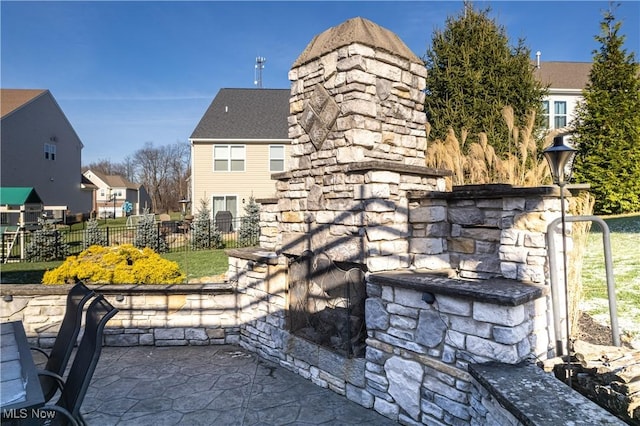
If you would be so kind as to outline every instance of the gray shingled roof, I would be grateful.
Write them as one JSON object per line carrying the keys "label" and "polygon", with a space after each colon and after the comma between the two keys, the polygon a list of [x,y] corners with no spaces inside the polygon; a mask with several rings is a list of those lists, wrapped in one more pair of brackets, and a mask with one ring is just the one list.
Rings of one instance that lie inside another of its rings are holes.
{"label": "gray shingled roof", "polygon": [[227,88],[220,90],[191,135],[191,139],[254,139],[258,140],[275,139],[288,139],[288,122],[290,89],[233,89]]}

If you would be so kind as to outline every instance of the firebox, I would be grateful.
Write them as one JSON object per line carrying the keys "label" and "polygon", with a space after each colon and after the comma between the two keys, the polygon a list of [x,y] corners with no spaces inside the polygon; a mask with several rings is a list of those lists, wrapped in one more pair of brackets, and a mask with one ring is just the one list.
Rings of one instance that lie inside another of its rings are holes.
{"label": "firebox", "polygon": [[338,263],[331,260],[326,253],[315,254],[306,250],[301,256],[290,259],[289,311],[291,331],[297,336],[332,350],[348,358],[364,357],[366,336],[365,313],[366,286],[363,265],[348,263]]}

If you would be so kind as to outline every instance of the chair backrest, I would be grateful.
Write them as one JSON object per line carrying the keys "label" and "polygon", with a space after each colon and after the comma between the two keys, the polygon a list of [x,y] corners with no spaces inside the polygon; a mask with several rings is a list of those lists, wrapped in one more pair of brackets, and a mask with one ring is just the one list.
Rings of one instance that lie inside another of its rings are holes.
{"label": "chair backrest", "polygon": [[[85,304],[95,293],[81,282],[79,282],[72,287],[68,294],[66,304],[66,310],[53,346],[50,352],[44,369],[62,376],[66,368],[74,348],[81,327],[83,310]],[[57,387],[53,378],[46,376],[40,376],[41,385],[47,401],[55,394]]]}
{"label": "chair backrest", "polygon": [[106,323],[119,311],[105,300],[103,295],[98,295],[87,308],[84,332],[79,344],[76,354],[65,381],[65,384],[60,397],[56,404],[68,410],[75,419],[80,418],[79,411],[101,354],[103,333]]}

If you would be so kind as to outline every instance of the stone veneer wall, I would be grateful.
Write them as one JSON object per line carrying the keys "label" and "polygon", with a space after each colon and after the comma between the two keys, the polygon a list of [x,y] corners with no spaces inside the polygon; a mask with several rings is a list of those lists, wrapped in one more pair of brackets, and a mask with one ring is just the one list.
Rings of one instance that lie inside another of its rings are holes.
{"label": "stone veneer wall", "polygon": [[548,224],[560,215],[559,191],[553,187],[514,187],[510,185],[491,184],[457,187],[451,192],[411,192],[409,206],[411,229],[409,240],[413,258],[411,266],[420,269],[454,269],[459,277],[485,279],[501,277],[542,284],[546,282],[546,266],[547,261],[546,238]]}
{"label": "stone veneer wall", "polygon": [[535,357],[535,347],[541,346],[546,356],[547,334],[545,288],[525,285],[511,280],[465,281],[408,272],[372,274],[368,281],[367,317],[366,390],[375,396],[374,408],[387,416],[427,424],[466,424],[472,420],[473,381],[468,371],[469,363],[499,362],[513,364]]}
{"label": "stone veneer wall", "polygon": [[[108,346],[134,346],[141,345],[164,346],[224,344],[237,344],[240,339],[239,307],[235,289],[226,284],[204,284],[200,285],[184,284],[176,286],[154,285],[89,285],[97,292],[102,294],[120,311],[108,323],[105,329],[104,344]],[[36,285],[11,285],[3,284],[0,288],[3,299],[0,303],[0,321],[23,321],[27,336],[33,345],[46,348],[52,346],[66,309],[66,298],[71,285],[50,286]]]}
{"label": "stone veneer wall", "polygon": [[[453,425],[546,425],[548,419],[569,419],[577,424],[587,424],[595,418],[601,424],[614,425],[621,424],[615,417],[531,364],[536,357],[545,358],[548,346],[547,287],[502,278],[488,280],[450,279],[443,275],[405,271],[369,274],[367,280],[366,320],[368,332],[366,358],[349,359],[288,332],[286,310],[287,288],[276,285],[276,295],[270,294],[266,283],[273,272],[279,277],[287,270],[282,258],[273,253],[230,250],[230,278],[238,288],[244,308],[251,307],[241,327],[241,346],[363,406],[372,409],[402,424]],[[550,390],[531,393],[525,388],[512,402],[510,390],[488,385],[499,373],[487,378],[470,367],[481,371],[486,362],[502,365],[504,370],[517,371],[518,382],[510,383],[511,387],[528,386]],[[520,371],[520,362],[532,368]],[[563,404],[548,404],[550,400],[561,400]],[[271,307],[264,301],[273,300]]]}

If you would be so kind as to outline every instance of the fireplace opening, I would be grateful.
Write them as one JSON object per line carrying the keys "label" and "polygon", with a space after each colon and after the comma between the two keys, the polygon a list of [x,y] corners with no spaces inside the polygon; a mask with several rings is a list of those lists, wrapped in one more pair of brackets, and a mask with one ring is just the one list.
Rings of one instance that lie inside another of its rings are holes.
{"label": "fireplace opening", "polygon": [[366,287],[364,265],[332,261],[325,253],[314,254],[308,251],[290,261],[289,313],[291,330],[295,335],[332,350],[348,358],[364,357],[366,333],[365,312]]}

